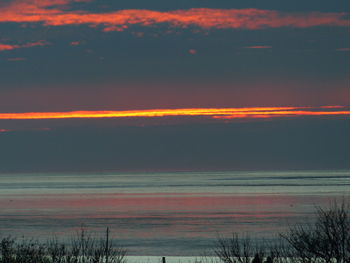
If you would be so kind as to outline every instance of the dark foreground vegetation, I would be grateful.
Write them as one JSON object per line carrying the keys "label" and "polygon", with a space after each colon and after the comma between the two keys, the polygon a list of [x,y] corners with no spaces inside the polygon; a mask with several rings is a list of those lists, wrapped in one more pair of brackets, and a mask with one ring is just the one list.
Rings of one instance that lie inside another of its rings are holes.
{"label": "dark foreground vegetation", "polygon": [[248,237],[240,238],[236,233],[230,238],[219,238],[216,246],[214,250],[215,255],[224,263],[350,263],[350,212],[344,201],[340,205],[336,201],[327,209],[317,208],[317,212],[316,220],[311,223],[305,223],[291,226],[287,232],[280,235],[276,242],[270,244],[267,242],[261,242],[257,243]]}
{"label": "dark foreground vegetation", "polygon": [[[261,241],[257,242],[248,236],[242,237],[235,233],[229,238],[218,238],[211,256],[203,259],[203,263],[302,263],[350,263],[350,215],[349,208],[344,201],[339,204],[335,201],[328,209],[317,208],[316,220],[310,223],[306,223],[290,226],[287,232],[279,235],[276,242],[272,243]],[[119,247],[114,246],[109,237],[109,231],[107,227],[105,237],[101,239],[94,238],[83,229],[71,240],[70,244],[60,243],[56,239],[43,243],[33,240],[23,240],[19,241],[10,237],[0,239],[0,263],[122,263],[126,263],[126,250]]]}
{"label": "dark foreground vegetation", "polygon": [[41,243],[35,240],[24,240],[19,241],[13,238],[9,237],[2,238],[0,242],[0,253],[1,251],[0,263],[102,263],[125,263],[126,250],[122,248],[114,246],[109,237],[109,230],[107,227],[105,237],[100,239],[95,238],[83,229],[75,236],[71,240],[68,245],[64,243],[61,243],[55,238],[45,243]]}

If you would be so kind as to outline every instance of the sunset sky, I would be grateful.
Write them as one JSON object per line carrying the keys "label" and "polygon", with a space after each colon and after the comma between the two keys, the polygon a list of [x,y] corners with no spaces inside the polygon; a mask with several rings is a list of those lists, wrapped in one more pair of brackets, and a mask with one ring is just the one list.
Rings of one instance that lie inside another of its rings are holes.
{"label": "sunset sky", "polygon": [[270,0],[147,0],[1,0],[0,8],[0,172],[178,171],[217,170],[350,169],[350,2],[346,0],[331,1],[325,0],[292,1]]}

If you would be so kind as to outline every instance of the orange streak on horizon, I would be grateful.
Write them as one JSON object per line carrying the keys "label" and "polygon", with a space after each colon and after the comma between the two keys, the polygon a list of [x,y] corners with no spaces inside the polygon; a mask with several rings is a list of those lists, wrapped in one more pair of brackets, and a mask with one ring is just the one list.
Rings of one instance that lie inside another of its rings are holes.
{"label": "orange streak on horizon", "polygon": [[[81,111],[59,112],[37,112],[15,113],[0,113],[0,119],[5,120],[15,119],[19,120],[40,119],[62,119],[85,118],[142,118],[191,116],[196,117],[205,116],[217,119],[251,118],[264,118],[279,117],[302,116],[325,116],[346,115],[350,115],[350,111],[340,111],[339,109],[345,107],[339,106],[327,106],[316,108],[308,107],[265,107],[231,108],[198,108],[176,109],[160,109],[121,111]],[[329,111],[320,110],[325,108],[329,109]]]}
{"label": "orange streak on horizon", "polygon": [[249,118],[264,118],[283,117],[304,116],[323,116],[350,115],[350,111],[296,111],[270,111],[272,112],[257,111],[255,112],[253,111],[249,112],[241,112],[230,115],[213,116],[213,118],[218,119],[228,119]]}

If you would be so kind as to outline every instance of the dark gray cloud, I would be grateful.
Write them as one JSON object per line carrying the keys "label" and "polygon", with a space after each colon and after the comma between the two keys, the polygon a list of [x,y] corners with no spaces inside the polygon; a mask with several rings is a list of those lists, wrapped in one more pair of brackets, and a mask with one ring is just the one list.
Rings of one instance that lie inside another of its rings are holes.
{"label": "dark gray cloud", "polygon": [[49,131],[29,131],[0,133],[1,155],[1,163],[0,172],[51,171],[130,171],[215,170],[219,169],[250,170],[263,169],[267,170],[284,169],[350,169],[348,157],[350,125],[348,119],[301,119],[299,120],[270,121],[223,124],[211,124],[155,126],[135,127],[95,128],[91,127],[61,128]]}

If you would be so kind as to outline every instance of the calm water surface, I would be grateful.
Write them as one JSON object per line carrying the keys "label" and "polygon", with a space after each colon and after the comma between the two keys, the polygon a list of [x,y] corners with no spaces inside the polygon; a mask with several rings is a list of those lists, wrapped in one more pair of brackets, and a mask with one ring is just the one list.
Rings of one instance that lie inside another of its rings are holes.
{"label": "calm water surface", "polygon": [[316,205],[328,205],[333,198],[350,197],[350,171],[295,171],[291,172],[227,172],[183,173],[112,174],[0,174],[0,235],[28,236],[44,240],[53,235],[66,240],[83,226],[99,234],[107,225],[112,229],[113,237],[122,245],[126,247],[131,255],[164,255],[193,256],[200,255],[211,246],[218,235],[226,236],[233,232],[248,233],[257,238],[274,238],[279,232],[283,232],[289,224],[312,219]]}

